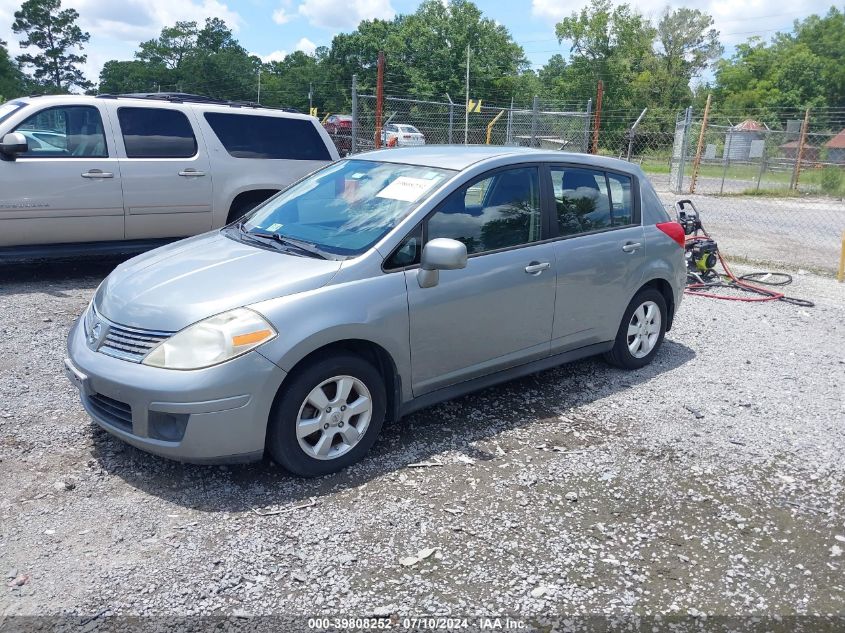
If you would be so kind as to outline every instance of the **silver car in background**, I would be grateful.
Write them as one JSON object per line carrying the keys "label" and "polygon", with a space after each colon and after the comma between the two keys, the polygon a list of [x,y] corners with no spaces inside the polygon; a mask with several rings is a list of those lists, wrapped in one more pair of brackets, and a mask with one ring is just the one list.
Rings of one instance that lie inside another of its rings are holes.
{"label": "silver car in background", "polygon": [[668,216],[639,167],[610,158],[515,148],[430,146],[422,148],[381,150],[338,161],[296,183],[230,226],[154,250],[121,264],[99,287],[90,305],[69,333],[66,373],[80,391],[85,409],[105,430],[148,452],[192,462],[247,461],[267,453],[289,470],[305,477],[330,473],[361,459],[376,439],[384,422],[446,399],[573,360],[600,353],[620,368],[640,368],[654,358],[680,304],[685,277],[683,229]]}

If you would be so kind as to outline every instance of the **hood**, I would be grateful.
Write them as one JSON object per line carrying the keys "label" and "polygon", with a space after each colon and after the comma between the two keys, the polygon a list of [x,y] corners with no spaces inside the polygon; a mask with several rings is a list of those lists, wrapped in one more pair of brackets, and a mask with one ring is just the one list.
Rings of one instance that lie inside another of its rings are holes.
{"label": "hood", "polygon": [[219,232],[212,232],[184,240],[156,249],[122,263],[106,279],[100,287],[95,298],[97,310],[108,319],[116,323],[137,328],[167,331],[177,331],[204,318],[235,308],[274,298],[319,288],[327,284],[340,268],[341,262],[286,254],[253,246],[230,239]]}

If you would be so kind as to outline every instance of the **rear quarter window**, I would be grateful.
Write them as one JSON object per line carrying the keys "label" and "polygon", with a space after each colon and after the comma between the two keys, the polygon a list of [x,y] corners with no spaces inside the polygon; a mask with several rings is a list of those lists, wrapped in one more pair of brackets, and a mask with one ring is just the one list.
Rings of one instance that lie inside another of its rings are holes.
{"label": "rear quarter window", "polygon": [[204,116],[210,127],[230,155],[237,158],[277,159],[300,160],[331,160],[331,156],[321,136],[311,121],[307,119],[207,112]]}

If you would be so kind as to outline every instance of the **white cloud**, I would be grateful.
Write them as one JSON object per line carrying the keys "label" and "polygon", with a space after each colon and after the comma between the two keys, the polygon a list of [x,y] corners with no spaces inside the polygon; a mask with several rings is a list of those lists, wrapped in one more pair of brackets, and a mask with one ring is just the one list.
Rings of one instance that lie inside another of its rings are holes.
{"label": "white cloud", "polygon": [[[96,82],[103,63],[111,59],[131,60],[139,42],[158,36],[162,27],[172,25],[177,21],[195,21],[201,25],[207,17],[219,17],[236,32],[245,24],[239,13],[220,0],[107,0],[74,0],[72,5],[79,13],[79,26],[90,33],[92,38],[82,52],[88,56],[88,61],[83,66],[83,71],[88,79]],[[7,41],[10,54],[14,56],[22,52],[17,43],[21,37],[12,32],[10,20],[0,27],[0,39]],[[21,0],[0,0],[0,15],[11,15],[20,8]]]}
{"label": "white cloud", "polygon": [[[659,20],[660,14],[667,5],[674,9],[682,6],[701,10],[713,16],[716,29],[720,31],[720,41],[729,47],[743,41],[754,35],[758,35],[767,40],[777,31],[790,31],[794,20],[802,18],[814,13],[824,15],[830,6],[829,0],[794,0],[787,6],[774,5],[768,0],[689,0],[668,2],[664,0],[641,0],[633,5],[640,12],[654,21]],[[552,26],[563,18],[580,11],[581,5],[573,5],[554,0],[532,0],[532,14],[536,17],[550,21]],[[568,52],[566,48],[562,47],[562,53]],[[614,4],[619,4],[620,0],[614,0]]]}
{"label": "white cloud", "polygon": [[312,55],[316,52],[317,45],[306,37],[302,37],[296,44],[294,48],[307,54],[308,55]]}
{"label": "white cloud", "polygon": [[388,20],[393,18],[396,13],[389,0],[305,0],[298,6],[298,13],[306,17],[312,25],[330,29],[353,29],[363,20],[381,19]]}
{"label": "white cloud", "polygon": [[281,7],[273,12],[272,17],[273,20],[276,24],[281,25],[285,24],[295,17],[288,13],[285,8]]}
{"label": "white cloud", "polygon": [[268,63],[277,61],[281,61],[287,56],[287,52],[284,50],[276,50],[266,55],[262,55],[258,53],[251,53],[249,54],[260,58],[264,63]]}

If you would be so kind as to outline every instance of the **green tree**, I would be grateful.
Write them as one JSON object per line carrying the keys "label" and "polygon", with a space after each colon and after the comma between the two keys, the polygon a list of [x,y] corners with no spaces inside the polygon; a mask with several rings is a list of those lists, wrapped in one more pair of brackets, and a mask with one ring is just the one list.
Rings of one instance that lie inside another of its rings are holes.
{"label": "green tree", "polygon": [[597,81],[602,78],[604,85],[604,104],[615,109],[642,107],[642,98],[636,94],[638,87],[642,85],[654,63],[654,53],[652,49],[656,31],[649,21],[626,4],[620,4],[614,7],[609,0],[591,0],[590,4],[577,13],[573,13],[556,25],[556,34],[559,42],[570,41],[570,61],[561,79],[568,87],[568,98],[585,99],[595,94]]}
{"label": "green tree", "polygon": [[26,35],[20,42],[20,46],[25,49],[32,47],[40,49],[41,53],[33,54],[28,53],[17,56],[17,61],[23,65],[33,67],[35,79],[47,85],[55,91],[62,92],[75,86],[85,89],[93,86],[84,76],[79,66],[87,61],[87,56],[72,52],[77,49],[81,51],[90,36],[87,32],[83,32],[76,23],[79,16],[78,12],[71,8],[61,10],[61,0],[27,0],[14,15],[15,20],[12,26],[14,33]]}
{"label": "green tree", "polygon": [[654,82],[661,87],[658,95],[659,105],[676,107],[689,100],[691,93],[690,82],[701,74],[708,66],[722,55],[724,49],[719,41],[719,32],[712,27],[714,22],[712,17],[696,9],[682,8],[672,11],[666,8],[657,26],[657,40],[659,44]]}
{"label": "green tree", "polygon": [[0,103],[12,98],[17,97],[24,90],[24,84],[22,74],[18,67],[10,57],[4,41],[0,39]]}
{"label": "green tree", "polygon": [[135,56],[138,60],[155,65],[162,65],[171,70],[175,70],[179,68],[185,56],[195,48],[198,34],[197,23],[193,21],[177,21],[174,26],[163,28],[159,37],[141,43]]}

